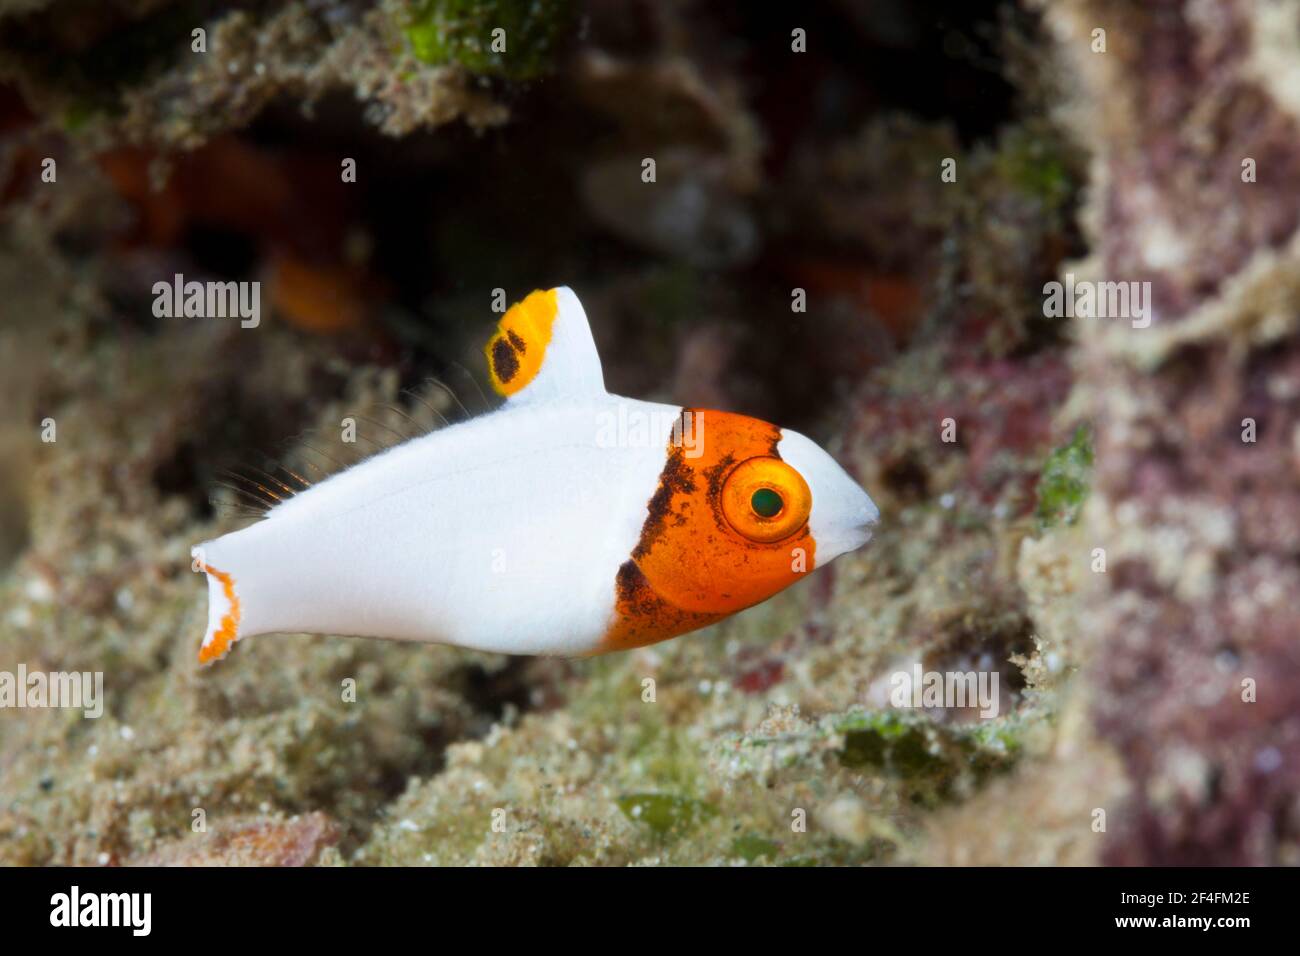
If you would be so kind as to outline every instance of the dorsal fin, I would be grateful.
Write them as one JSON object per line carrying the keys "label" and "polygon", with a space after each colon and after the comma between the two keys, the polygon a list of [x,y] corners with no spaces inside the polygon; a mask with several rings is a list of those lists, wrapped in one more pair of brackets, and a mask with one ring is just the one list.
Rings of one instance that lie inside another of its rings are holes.
{"label": "dorsal fin", "polygon": [[584,310],[576,295],[567,286],[535,291],[507,311],[485,348],[491,382],[497,392],[513,402],[532,402],[601,396],[605,394],[601,364]]}

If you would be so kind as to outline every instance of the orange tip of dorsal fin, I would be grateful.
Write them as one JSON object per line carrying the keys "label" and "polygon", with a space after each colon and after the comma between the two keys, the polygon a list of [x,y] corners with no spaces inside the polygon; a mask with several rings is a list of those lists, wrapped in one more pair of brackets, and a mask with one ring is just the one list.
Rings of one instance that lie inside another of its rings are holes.
{"label": "orange tip of dorsal fin", "polygon": [[508,397],[518,393],[535,379],[545,360],[547,349],[551,342],[555,320],[558,313],[557,289],[534,291],[521,301],[513,305],[500,319],[497,330],[484,347],[492,386],[499,394]]}
{"label": "orange tip of dorsal fin", "polygon": [[[222,658],[228,653],[233,643],[239,639],[238,628],[241,616],[241,608],[233,577],[229,574],[202,563],[198,568],[209,576],[209,627],[199,651],[199,661],[201,665],[206,665]],[[218,618],[214,628],[213,623],[214,617]]]}
{"label": "orange tip of dorsal fin", "polygon": [[561,286],[547,291],[535,291],[505,313],[485,349],[492,387],[509,401],[536,403],[603,399],[607,396],[599,357],[585,312],[575,293],[567,287]]}

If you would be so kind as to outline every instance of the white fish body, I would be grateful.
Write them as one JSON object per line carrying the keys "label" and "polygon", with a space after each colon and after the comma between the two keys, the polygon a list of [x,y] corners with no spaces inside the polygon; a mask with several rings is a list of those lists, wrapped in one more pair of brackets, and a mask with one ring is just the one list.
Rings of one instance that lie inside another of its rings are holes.
{"label": "white fish body", "polygon": [[[663,486],[681,408],[606,394],[596,352],[581,304],[566,288],[531,296],[502,320],[501,340],[509,324],[531,339],[528,315],[515,312],[543,295],[551,297],[550,333],[530,344],[536,369],[522,369],[510,354],[489,355],[495,385],[502,389],[498,371],[517,383],[500,409],[405,442],[323,481],[273,507],[260,522],[195,547],[196,566],[209,574],[209,620],[199,658],[205,662],[224,656],[235,639],[268,632],[311,632],[434,642],[505,653],[581,655],[656,640],[726,614],[647,607],[633,555],[649,536],[652,500]],[[810,513],[805,538],[817,533],[817,564],[865,541],[876,511],[865,494],[812,441],[785,431],[779,449],[827,499]],[[621,613],[646,618],[636,636],[615,627]],[[525,343],[514,335],[517,359],[528,359]],[[702,412],[703,438],[708,441],[711,414]],[[840,528],[847,507],[852,529]],[[654,530],[662,542],[665,532],[662,519]]]}
{"label": "white fish body", "polygon": [[[284,631],[384,636],[514,653],[580,654],[594,649],[608,626],[614,574],[635,545],[662,467],[667,428],[654,446],[604,448],[597,445],[601,412],[617,414],[616,401],[638,406],[671,424],[676,412],[671,407],[611,398],[604,402],[508,407],[431,433],[395,447],[274,507],[263,521],[203,546],[205,564],[240,569],[241,636]],[[211,578],[212,631],[222,615],[221,581]]]}

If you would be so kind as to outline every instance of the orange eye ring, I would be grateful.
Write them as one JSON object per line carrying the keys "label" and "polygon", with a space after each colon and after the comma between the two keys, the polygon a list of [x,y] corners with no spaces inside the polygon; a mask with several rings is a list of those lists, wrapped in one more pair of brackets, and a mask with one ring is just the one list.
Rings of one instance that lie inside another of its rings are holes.
{"label": "orange eye ring", "polygon": [[810,515],[812,504],[811,490],[799,472],[779,458],[761,456],[748,459],[735,466],[725,481],[721,494],[721,506],[724,517],[734,530],[749,540],[764,543],[776,542],[789,537],[804,527]]}

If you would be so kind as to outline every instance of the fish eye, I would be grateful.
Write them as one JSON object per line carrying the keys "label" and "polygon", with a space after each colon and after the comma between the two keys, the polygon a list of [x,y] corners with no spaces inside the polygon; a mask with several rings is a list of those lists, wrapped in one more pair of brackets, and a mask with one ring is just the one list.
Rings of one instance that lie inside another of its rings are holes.
{"label": "fish eye", "polygon": [[789,537],[803,528],[808,519],[812,504],[811,491],[799,472],[779,458],[766,456],[747,459],[734,467],[724,483],[721,495],[721,509],[728,524],[743,537],[759,543],[772,543]]}
{"label": "fish eye", "polygon": [[755,514],[761,518],[775,518],[784,507],[784,502],[779,492],[771,488],[761,487],[751,495],[751,507]]}

